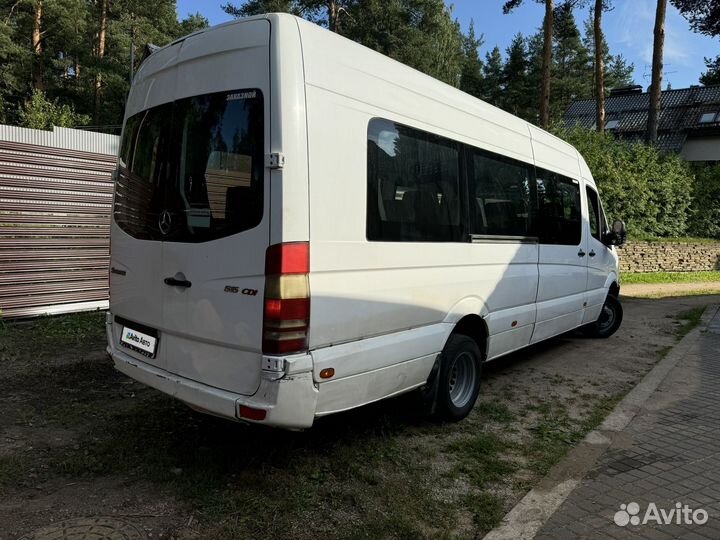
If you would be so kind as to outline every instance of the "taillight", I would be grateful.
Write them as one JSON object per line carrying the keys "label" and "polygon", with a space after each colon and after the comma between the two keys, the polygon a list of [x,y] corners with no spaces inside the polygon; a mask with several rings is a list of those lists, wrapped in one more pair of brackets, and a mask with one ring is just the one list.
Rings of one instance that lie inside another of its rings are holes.
{"label": "taillight", "polygon": [[309,244],[305,242],[280,243],[269,247],[266,253],[265,275],[266,279],[265,288],[263,330],[263,354],[288,354],[307,350],[307,344],[310,312],[309,273]]}

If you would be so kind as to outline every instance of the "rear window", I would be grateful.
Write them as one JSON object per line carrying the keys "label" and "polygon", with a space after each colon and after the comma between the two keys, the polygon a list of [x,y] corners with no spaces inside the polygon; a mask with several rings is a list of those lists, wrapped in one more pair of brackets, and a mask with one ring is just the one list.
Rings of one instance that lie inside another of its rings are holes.
{"label": "rear window", "polygon": [[262,220],[264,203],[263,198],[264,153],[263,96],[259,89],[215,93],[187,98],[142,111],[127,120],[122,141],[113,215],[119,227],[135,238],[181,242],[202,242],[224,237],[253,228]]}

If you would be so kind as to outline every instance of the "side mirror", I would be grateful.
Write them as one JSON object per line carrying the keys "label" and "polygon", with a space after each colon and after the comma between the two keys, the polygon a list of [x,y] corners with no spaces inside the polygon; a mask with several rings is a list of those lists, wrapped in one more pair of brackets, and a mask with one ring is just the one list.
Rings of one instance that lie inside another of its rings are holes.
{"label": "side mirror", "polygon": [[626,226],[624,222],[620,220],[615,220],[610,231],[606,232],[603,236],[603,243],[609,246],[622,246],[626,242],[627,234]]}

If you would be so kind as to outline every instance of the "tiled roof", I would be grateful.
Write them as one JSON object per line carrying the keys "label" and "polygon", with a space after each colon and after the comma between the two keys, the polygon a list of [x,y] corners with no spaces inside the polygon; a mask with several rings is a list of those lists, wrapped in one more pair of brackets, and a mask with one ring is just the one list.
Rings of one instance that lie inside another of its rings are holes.
{"label": "tiled roof", "polygon": [[[658,125],[659,135],[658,146],[669,151],[679,151],[684,143],[688,132],[695,129],[711,127],[720,127],[720,121],[712,124],[698,122],[704,112],[720,112],[720,85],[697,87],[663,91]],[[610,96],[606,100],[606,123],[617,119],[618,125],[612,131],[624,140],[643,140],[646,128],[649,103],[649,95],[645,93]],[[565,120],[568,125],[577,125],[591,130],[595,125],[595,100],[581,100],[572,103],[565,115]]]}

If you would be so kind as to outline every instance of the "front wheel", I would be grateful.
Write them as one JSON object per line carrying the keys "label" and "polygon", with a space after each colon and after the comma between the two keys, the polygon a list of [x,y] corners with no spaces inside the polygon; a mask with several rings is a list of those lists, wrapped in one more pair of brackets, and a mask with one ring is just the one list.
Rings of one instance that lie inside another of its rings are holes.
{"label": "front wheel", "polygon": [[623,315],[623,311],[622,306],[618,298],[612,295],[608,295],[606,299],[599,317],[597,321],[591,324],[586,327],[586,332],[589,336],[597,338],[608,338],[616,332],[622,323]]}
{"label": "front wheel", "polygon": [[448,421],[459,421],[466,417],[472,409],[478,397],[481,375],[482,355],[475,341],[469,337],[458,334],[452,334],[448,340],[442,352],[437,384],[437,401],[436,414],[441,418]]}

